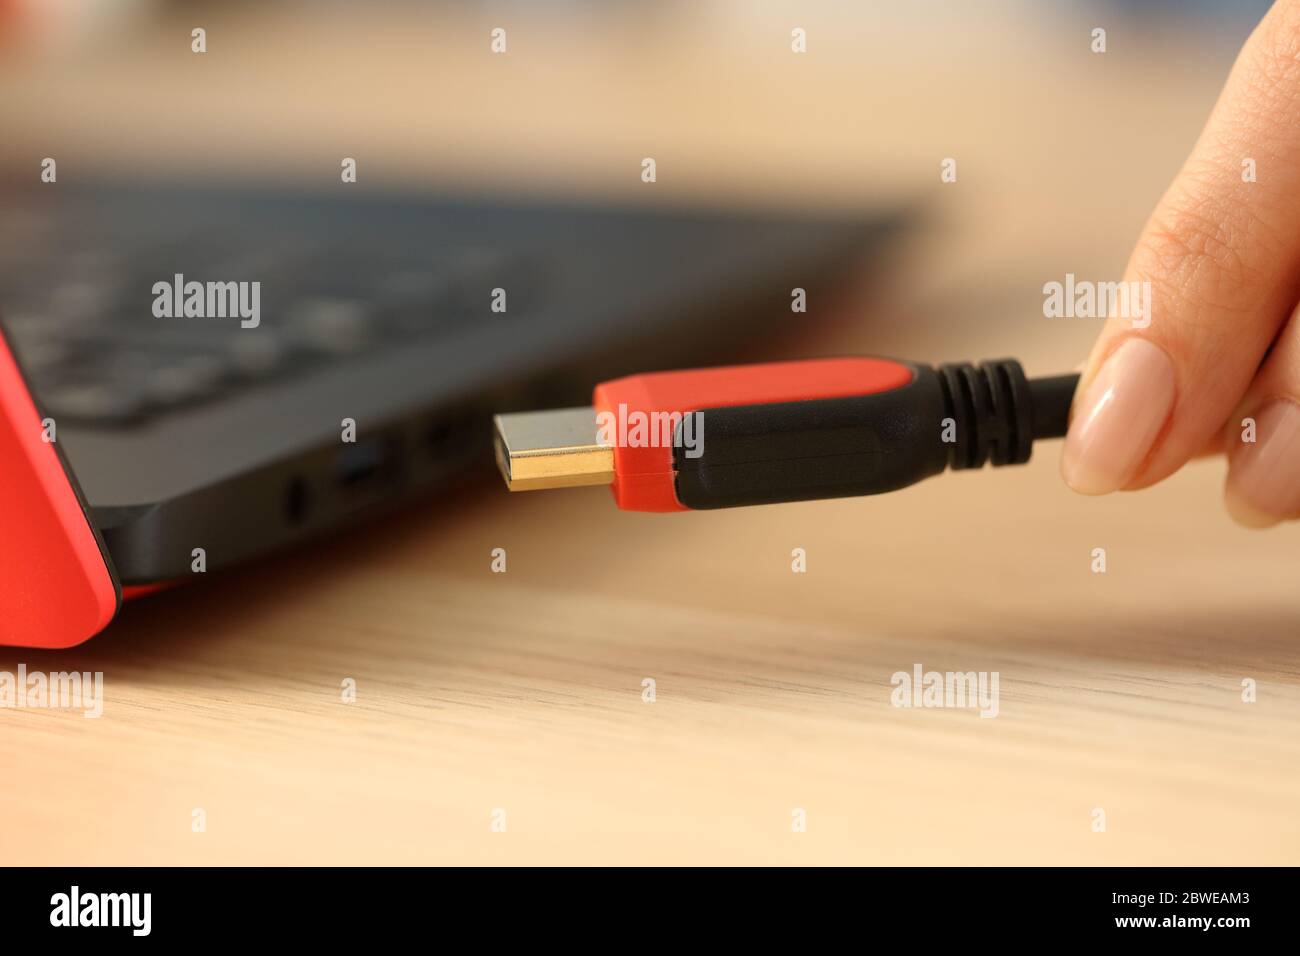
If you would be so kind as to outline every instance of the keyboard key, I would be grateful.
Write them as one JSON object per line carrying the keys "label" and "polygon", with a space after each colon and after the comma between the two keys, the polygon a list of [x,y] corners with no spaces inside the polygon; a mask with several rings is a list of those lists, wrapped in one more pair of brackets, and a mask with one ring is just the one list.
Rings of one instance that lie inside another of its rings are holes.
{"label": "keyboard key", "polygon": [[40,390],[42,410],[57,421],[66,420],[108,425],[128,423],[138,418],[144,412],[145,404],[143,395],[137,390],[128,386],[100,383],[92,383],[81,385],[70,385]]}
{"label": "keyboard key", "polygon": [[287,365],[289,351],[280,336],[263,327],[253,330],[241,330],[240,334],[232,336],[228,350],[233,370],[238,374],[251,379],[268,377]]}
{"label": "keyboard key", "polygon": [[301,300],[292,307],[289,316],[289,333],[295,342],[310,350],[334,356],[342,356],[362,351],[370,344],[373,332],[370,308],[361,303],[353,300],[320,297]]}
{"label": "keyboard key", "polygon": [[216,392],[225,377],[225,365],[218,356],[211,355],[173,359],[168,357],[160,361],[147,372],[142,383],[147,398],[151,405],[166,407],[183,404],[207,397]]}

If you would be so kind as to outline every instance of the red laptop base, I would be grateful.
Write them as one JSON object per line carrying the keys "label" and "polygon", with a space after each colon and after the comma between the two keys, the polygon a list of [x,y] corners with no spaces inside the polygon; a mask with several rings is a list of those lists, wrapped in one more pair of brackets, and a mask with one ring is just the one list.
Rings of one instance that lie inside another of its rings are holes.
{"label": "red laptop base", "polygon": [[80,491],[57,449],[57,429],[48,429],[31,396],[7,342],[0,333],[0,644],[40,648],[65,648],[81,643],[98,633],[112,620],[120,605],[121,591],[106,551],[88,516]]}

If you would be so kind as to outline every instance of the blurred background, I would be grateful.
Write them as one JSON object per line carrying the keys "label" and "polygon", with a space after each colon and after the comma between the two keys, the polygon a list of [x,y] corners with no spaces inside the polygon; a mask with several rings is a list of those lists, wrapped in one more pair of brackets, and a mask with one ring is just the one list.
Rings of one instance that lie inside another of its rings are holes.
{"label": "blurred background", "polygon": [[[1042,283],[1065,275],[1117,278],[1137,229],[1191,144],[1240,43],[1268,5],[1258,0],[1208,2],[744,2],[299,2],[166,3],[143,0],[3,0],[0,107],[5,163],[29,173],[32,152],[59,157],[62,176],[229,177],[308,188],[336,183],[340,156],[357,156],[365,188],[649,203],[871,212],[890,202],[920,202],[926,209],[888,292],[855,316],[875,352],[925,343],[916,358],[946,360],[995,353],[1076,364],[1095,330],[1088,322],[1052,323],[1041,318]],[[659,181],[648,191],[639,180],[640,160],[648,155],[658,161]],[[507,27],[508,54],[490,53],[490,30]],[[208,55],[190,53],[189,30],[207,30]],[[941,185],[939,163],[957,159],[958,183]],[[791,54],[791,29],[806,30],[808,53]],[[1095,27],[1108,31],[1104,55],[1090,50]]]}

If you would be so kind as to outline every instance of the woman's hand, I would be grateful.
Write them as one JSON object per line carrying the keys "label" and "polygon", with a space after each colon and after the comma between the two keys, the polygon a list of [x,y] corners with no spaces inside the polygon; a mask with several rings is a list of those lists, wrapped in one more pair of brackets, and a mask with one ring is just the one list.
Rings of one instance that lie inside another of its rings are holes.
{"label": "woman's hand", "polygon": [[1062,461],[1062,473],[1070,486],[1086,495],[1146,487],[1165,478],[1201,452],[1226,452],[1230,465],[1225,497],[1228,510],[1240,523],[1259,528],[1300,516],[1300,264],[1300,0],[1279,0],[1248,40],[1191,155],[1147,223],[1127,267],[1126,280],[1151,285],[1150,315],[1140,321],[1113,314],[1107,321],[1083,371]]}

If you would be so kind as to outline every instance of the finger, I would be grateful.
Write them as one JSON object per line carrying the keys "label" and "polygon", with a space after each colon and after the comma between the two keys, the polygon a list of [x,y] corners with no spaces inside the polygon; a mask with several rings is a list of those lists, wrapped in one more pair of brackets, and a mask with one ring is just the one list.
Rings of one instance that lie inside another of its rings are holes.
{"label": "finger", "polygon": [[1229,473],[1225,488],[1225,503],[1230,514],[1240,523],[1249,527],[1267,527],[1284,520],[1300,517],[1300,309],[1296,309],[1248,392],[1238,415],[1234,415],[1224,430],[1225,441],[1229,448]]}
{"label": "finger", "polygon": [[[1300,0],[1282,0],[1271,10],[1248,41],[1193,152],[1146,225],[1128,265],[1126,280],[1149,292],[1147,315],[1111,315],[1094,347],[1079,388],[1062,461],[1063,476],[1074,489],[1091,495],[1147,486],[1169,475],[1205,447],[1242,397],[1268,347],[1300,292],[1300,125],[1293,121],[1300,104]],[[1254,160],[1257,182],[1244,181],[1245,160]]]}

